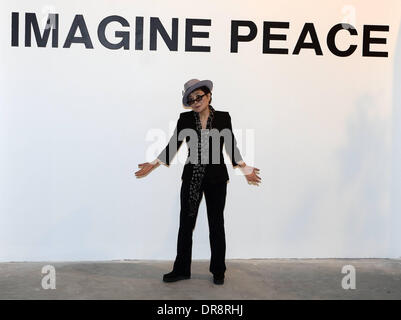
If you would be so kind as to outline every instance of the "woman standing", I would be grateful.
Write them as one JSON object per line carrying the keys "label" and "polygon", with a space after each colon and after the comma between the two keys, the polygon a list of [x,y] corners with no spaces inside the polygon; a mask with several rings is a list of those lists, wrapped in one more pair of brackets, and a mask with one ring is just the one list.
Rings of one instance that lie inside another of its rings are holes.
{"label": "woman standing", "polygon": [[211,106],[213,83],[209,80],[191,79],[185,83],[182,101],[184,106],[191,107],[192,111],[184,112],[180,114],[174,133],[166,147],[154,161],[138,164],[140,170],[134,173],[138,178],[146,175],[161,164],[169,165],[185,138],[188,146],[188,157],[183,171],[180,198],[181,202],[180,223],[177,245],[177,254],[172,271],[162,277],[164,281],[169,282],[191,278],[192,237],[199,206],[204,193],[206,201],[211,252],[210,266],[209,270],[213,275],[214,284],[223,284],[226,269],[225,260],[226,246],[224,224],[224,213],[227,185],[229,178],[222,152],[223,143],[234,167],[239,167],[250,184],[258,185],[261,181],[259,175],[259,169],[247,166],[243,160],[237,146],[232,130],[231,118],[228,112],[217,111]]}

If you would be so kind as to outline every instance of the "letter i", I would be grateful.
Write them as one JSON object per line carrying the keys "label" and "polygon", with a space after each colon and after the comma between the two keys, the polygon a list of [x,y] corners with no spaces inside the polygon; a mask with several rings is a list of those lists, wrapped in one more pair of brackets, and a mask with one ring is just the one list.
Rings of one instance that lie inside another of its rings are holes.
{"label": "letter i", "polygon": [[19,13],[17,12],[12,12],[12,24],[11,45],[13,46],[17,46],[18,48],[19,42]]}
{"label": "letter i", "polygon": [[144,18],[142,17],[136,17],[135,32],[135,50],[143,50],[143,28]]}

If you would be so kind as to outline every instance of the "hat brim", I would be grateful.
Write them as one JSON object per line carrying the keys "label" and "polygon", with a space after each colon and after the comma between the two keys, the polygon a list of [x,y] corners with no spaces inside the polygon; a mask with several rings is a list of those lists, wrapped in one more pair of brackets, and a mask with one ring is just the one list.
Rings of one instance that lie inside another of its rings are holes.
{"label": "hat brim", "polygon": [[183,105],[185,106],[189,106],[187,102],[188,96],[195,90],[203,86],[204,86],[208,87],[211,92],[213,88],[213,84],[212,81],[208,80],[202,80],[187,89],[184,94],[182,100]]}

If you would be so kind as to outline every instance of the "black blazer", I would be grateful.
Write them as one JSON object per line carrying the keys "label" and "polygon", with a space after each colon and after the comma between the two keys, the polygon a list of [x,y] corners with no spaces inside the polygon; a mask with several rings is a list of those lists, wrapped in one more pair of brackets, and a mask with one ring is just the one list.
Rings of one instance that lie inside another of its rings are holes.
{"label": "black blazer", "polygon": [[[225,182],[229,180],[229,176],[222,152],[223,144],[227,153],[231,160],[233,166],[237,166],[242,157],[238,148],[236,139],[232,131],[231,118],[228,112],[220,111],[216,110],[212,122],[212,129],[217,129],[215,132],[222,134],[215,139],[209,138],[209,162],[206,166],[204,180],[210,182]],[[196,130],[194,111],[181,112],[174,132],[168,144],[157,158],[168,166],[179,149],[185,138],[188,148],[188,156],[181,177],[183,181],[190,180],[192,176],[192,172],[194,164],[190,162],[192,158],[197,156],[197,149],[196,140],[191,138],[184,129],[190,129],[194,134]],[[218,154],[213,159],[212,150],[218,150]],[[217,143],[220,145],[213,148],[213,143]],[[195,155],[190,153],[195,151]]]}

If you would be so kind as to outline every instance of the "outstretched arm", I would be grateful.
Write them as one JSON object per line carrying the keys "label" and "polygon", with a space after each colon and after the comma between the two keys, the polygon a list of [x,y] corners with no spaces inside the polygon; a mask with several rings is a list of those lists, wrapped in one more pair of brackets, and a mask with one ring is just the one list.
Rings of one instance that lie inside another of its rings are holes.
{"label": "outstretched arm", "polygon": [[237,141],[234,135],[232,130],[232,126],[231,117],[227,111],[227,118],[228,116],[227,125],[228,130],[229,128],[231,138],[224,142],[225,148],[228,155],[229,156],[234,167],[241,165],[245,164],[244,163],[243,159],[237,145]]}
{"label": "outstretched arm", "polygon": [[261,182],[261,178],[258,176],[260,169],[249,166],[244,162],[237,145],[237,142],[232,130],[232,124],[230,115],[227,112],[228,118],[228,128],[231,133],[231,141],[225,142],[225,147],[234,167],[239,167],[242,173],[246,178],[248,183],[257,185]]}
{"label": "outstretched arm", "polygon": [[178,139],[178,134],[181,130],[183,126],[182,121],[181,115],[177,122],[175,130],[168,144],[155,160],[151,162],[147,162],[139,164],[138,167],[141,169],[134,173],[138,179],[139,178],[143,177],[150,173],[153,169],[157,168],[161,163],[168,166],[181,145],[184,139]]}
{"label": "outstretched arm", "polygon": [[165,164],[163,165],[169,166],[172,160],[182,144],[184,139],[179,135],[183,128],[183,120],[181,114],[178,120],[173,134],[169,141],[168,145],[167,145],[152,163]]}

